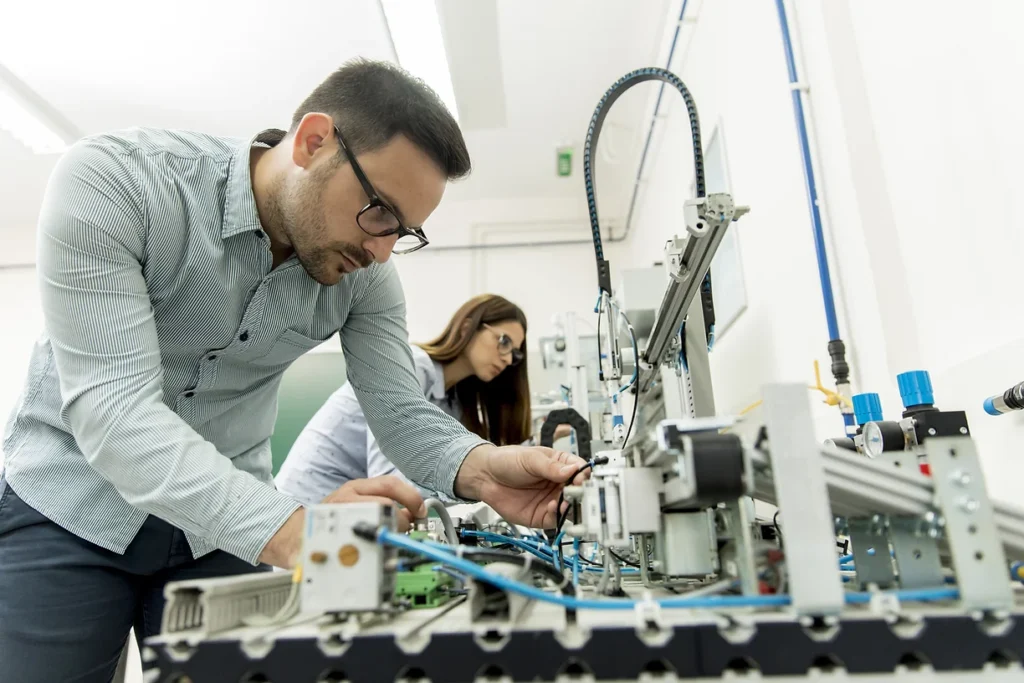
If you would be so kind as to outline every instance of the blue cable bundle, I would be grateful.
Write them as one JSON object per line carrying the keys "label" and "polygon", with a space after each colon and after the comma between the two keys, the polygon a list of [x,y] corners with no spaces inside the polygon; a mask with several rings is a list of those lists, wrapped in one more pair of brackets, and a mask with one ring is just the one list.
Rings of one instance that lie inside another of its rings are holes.
{"label": "blue cable bundle", "polygon": [[[493,543],[504,543],[525,551],[553,565],[558,569],[562,569],[556,550],[545,543],[524,538],[519,539],[491,532],[471,531],[462,532],[464,537],[475,538]],[[599,572],[604,571],[598,567],[584,566],[579,564],[578,547],[578,539],[574,539],[574,545],[578,553],[569,559],[573,561],[572,568],[575,574],[581,571],[588,572]],[[638,573],[639,570],[631,568],[623,568],[619,570],[625,574]],[[564,532],[555,539],[554,545],[556,549],[564,536]],[[442,549],[448,549],[452,546],[438,545]]]}
{"label": "blue cable bundle", "polygon": [[[406,536],[383,528],[376,530],[358,525],[354,530],[356,534],[369,540],[376,539],[379,543],[407,550],[436,561],[472,578],[487,582],[501,589],[519,594],[530,599],[557,604],[569,609],[631,610],[641,603],[628,599],[583,599],[550,593],[487,571],[482,567],[438,546],[430,545],[413,540]],[[791,601],[788,595],[730,596],[714,596],[688,597],[684,596],[659,599],[654,602],[664,608],[704,608],[713,609],[729,607],[776,607],[789,605]],[[902,601],[937,601],[957,599],[960,593],[955,587],[941,589],[905,590],[887,592]],[[847,604],[864,604],[871,600],[873,593],[851,593],[845,594]]]}

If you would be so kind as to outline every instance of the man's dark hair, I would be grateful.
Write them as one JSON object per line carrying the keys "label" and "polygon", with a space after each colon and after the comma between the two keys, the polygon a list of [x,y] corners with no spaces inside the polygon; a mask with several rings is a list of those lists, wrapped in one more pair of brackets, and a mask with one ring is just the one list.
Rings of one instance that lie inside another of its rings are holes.
{"label": "man's dark hair", "polygon": [[290,131],[294,133],[305,114],[312,112],[326,113],[333,118],[351,151],[356,154],[381,148],[398,135],[403,135],[431,157],[451,180],[467,176],[471,169],[471,160],[460,128],[437,94],[423,82],[396,66],[385,62],[358,59],[346,63],[331,75],[312,92],[294,113]]}

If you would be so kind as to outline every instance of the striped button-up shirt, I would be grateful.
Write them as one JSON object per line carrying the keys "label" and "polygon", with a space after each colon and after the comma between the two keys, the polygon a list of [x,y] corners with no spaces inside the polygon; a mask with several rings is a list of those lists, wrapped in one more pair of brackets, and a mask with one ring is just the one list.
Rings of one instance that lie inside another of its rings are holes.
{"label": "striped button-up shirt", "polygon": [[[275,480],[278,489],[304,503],[316,503],[348,480],[401,473],[382,451],[372,431],[368,430],[365,416],[352,385],[347,383],[333,393],[310,420],[294,443]],[[412,345],[411,351],[422,394],[432,403],[454,419],[460,419],[462,412],[457,399],[445,391],[443,367],[418,346]],[[444,496],[430,491],[420,491],[425,495],[436,495],[449,502]]]}
{"label": "striped button-up shirt", "polygon": [[273,487],[269,443],[277,411],[277,391],[282,372],[300,355],[340,331],[349,380],[383,451],[411,478],[429,489],[452,495],[455,476],[467,452],[484,442],[424,398],[414,371],[406,334],[404,296],[393,264],[375,264],[328,288],[311,279],[294,256],[273,270],[269,239],[260,225],[250,177],[250,150],[254,144],[273,145],[284,135],[270,130],[249,141],[159,130],[134,130],[81,140],[60,160],[50,180],[40,215],[38,265],[46,331],[34,349],[25,388],[8,422],[3,445],[7,480],[22,499],[71,533],[115,552],[123,552],[151,513],[184,530],[196,557],[218,548],[255,563],[263,547],[299,504]]}

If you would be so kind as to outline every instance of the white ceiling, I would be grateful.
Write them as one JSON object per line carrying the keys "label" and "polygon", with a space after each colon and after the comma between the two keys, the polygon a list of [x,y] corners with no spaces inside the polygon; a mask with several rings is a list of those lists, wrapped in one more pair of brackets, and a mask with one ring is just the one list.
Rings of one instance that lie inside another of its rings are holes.
{"label": "white ceiling", "polygon": [[[56,0],[43,6],[25,2],[6,3],[0,29],[0,62],[84,134],[140,125],[192,129],[218,134],[245,136],[268,126],[286,127],[292,110],[325,75],[351,57],[394,58],[378,0],[311,1],[287,7],[264,0],[180,0],[172,5],[140,3],[136,0]],[[467,124],[465,133],[474,162],[474,175],[450,188],[445,204],[471,212],[489,200],[576,200],[585,212],[582,176],[582,143],[595,105],[610,83],[631,69],[651,65],[659,50],[669,0],[439,0],[449,52],[461,61],[452,66],[457,98]],[[0,132],[0,235],[6,242],[0,263],[32,262],[35,218],[53,158],[34,156],[5,133]],[[602,216],[623,215],[646,125],[642,115],[653,87],[633,89],[615,105],[601,137],[606,156],[599,161]],[[573,176],[564,180],[555,175],[555,148],[565,143],[576,146]]]}

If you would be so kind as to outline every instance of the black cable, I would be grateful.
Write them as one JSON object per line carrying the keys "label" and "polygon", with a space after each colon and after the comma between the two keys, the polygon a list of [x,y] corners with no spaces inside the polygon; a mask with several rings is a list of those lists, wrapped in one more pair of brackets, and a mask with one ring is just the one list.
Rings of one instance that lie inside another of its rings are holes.
{"label": "black cable", "polygon": [[637,412],[637,406],[639,402],[639,397],[636,392],[636,386],[634,385],[630,392],[634,396],[632,414],[629,426],[626,433],[626,436],[623,442],[623,448],[627,444],[635,423]]}
{"label": "black cable", "polygon": [[564,595],[575,596],[575,590],[571,582],[566,580],[565,576],[558,569],[544,561],[525,554],[518,554],[489,549],[478,549],[461,553],[463,558],[477,563],[496,562],[506,562],[526,567],[551,579],[558,585]]}
{"label": "black cable", "polygon": [[[566,481],[562,489],[559,494],[558,502],[556,506],[556,520],[555,535],[557,536],[568,517],[569,511],[569,506],[567,506],[564,515],[561,512],[561,508],[564,501],[564,487],[569,485],[582,472],[589,468],[592,468],[595,464],[600,465],[607,464],[608,460],[607,456],[601,456],[591,460],[578,468]],[[564,566],[564,556],[560,545],[556,550],[558,554],[559,564]]]}
{"label": "black cable", "polygon": [[569,508],[567,506],[564,516],[561,512],[561,507],[564,500],[564,486],[571,484],[574,479],[582,472],[596,465],[600,465],[607,464],[608,460],[607,456],[600,456],[586,463],[578,468],[565,482],[559,496],[558,503],[556,507],[556,525],[555,529],[556,535],[560,531],[562,526],[568,517]]}
{"label": "black cable", "polygon": [[609,548],[608,550],[609,554],[621,564],[631,567],[640,568],[640,564],[627,560],[619,555]]}
{"label": "black cable", "polygon": [[699,119],[695,103],[687,87],[676,75],[665,69],[650,67],[635,70],[618,79],[605,93],[597,105],[589,125],[584,147],[584,178],[598,274],[598,285],[602,292],[611,293],[611,282],[610,267],[604,256],[596,203],[596,184],[594,179],[593,162],[602,126],[612,104],[628,89],[637,84],[651,80],[659,80],[675,87],[683,98],[689,119],[693,149],[696,195],[703,198],[706,193],[705,172]]}
{"label": "black cable", "polygon": [[603,309],[600,305],[600,299],[599,301],[597,315],[597,330],[596,334],[597,336],[598,358],[599,382],[604,382],[603,369],[603,357],[601,339],[601,322]]}
{"label": "black cable", "polygon": [[[589,559],[584,557],[579,557],[579,561],[586,564],[590,566],[599,567],[603,567],[602,564]],[[572,541],[561,543],[559,549],[570,546],[574,544]]]}
{"label": "black cable", "polygon": [[634,358],[634,375],[629,385],[630,389],[630,393],[634,396],[632,415],[623,444],[624,449],[632,431],[636,417],[637,407],[637,402],[636,386],[639,379],[639,349],[635,331],[626,313],[616,307],[616,312],[624,321],[631,340]]}
{"label": "black cable", "polygon": [[778,523],[778,517],[781,510],[777,510],[773,517],[773,525],[777,535],[780,548],[783,546],[783,538],[782,534],[781,529]]}

